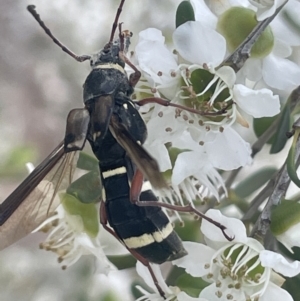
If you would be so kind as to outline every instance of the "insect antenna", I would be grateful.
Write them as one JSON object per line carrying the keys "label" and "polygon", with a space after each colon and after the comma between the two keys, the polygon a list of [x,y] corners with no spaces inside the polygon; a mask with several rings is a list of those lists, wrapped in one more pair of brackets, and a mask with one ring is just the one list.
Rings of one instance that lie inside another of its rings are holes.
{"label": "insect antenna", "polygon": [[113,42],[114,37],[116,30],[118,26],[118,23],[119,17],[122,11],[123,6],[125,2],[125,0],[121,0],[120,4],[117,11],[114,22],[113,22],[111,34],[110,39],[108,44],[112,44]]}
{"label": "insect antenna", "polygon": [[27,8],[28,10],[39,24],[44,30],[47,35],[51,38],[56,45],[57,45],[65,52],[75,59],[76,61],[81,62],[82,62],[91,58],[91,56],[85,55],[80,55],[82,56],[77,55],[65,46],[55,37],[53,35],[50,30],[41,19],[40,16],[35,9],[35,6],[33,5],[28,5]]}
{"label": "insect antenna", "polygon": [[128,30],[126,30],[122,31],[122,24],[124,23],[119,23],[119,33],[120,47],[120,51],[127,53],[130,45],[130,38],[131,38],[133,34]]}

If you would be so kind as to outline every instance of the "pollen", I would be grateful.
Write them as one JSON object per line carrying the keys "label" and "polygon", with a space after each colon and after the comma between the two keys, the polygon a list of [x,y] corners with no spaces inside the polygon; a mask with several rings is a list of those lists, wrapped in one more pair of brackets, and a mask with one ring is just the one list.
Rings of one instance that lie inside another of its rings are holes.
{"label": "pollen", "polygon": [[175,71],[171,71],[170,75],[172,76],[170,77],[176,77],[177,73]]}

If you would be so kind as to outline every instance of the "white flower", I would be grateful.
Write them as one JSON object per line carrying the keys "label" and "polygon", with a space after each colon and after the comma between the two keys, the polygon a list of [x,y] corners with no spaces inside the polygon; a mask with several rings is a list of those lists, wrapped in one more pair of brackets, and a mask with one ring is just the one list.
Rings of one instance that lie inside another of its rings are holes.
{"label": "white flower", "polygon": [[257,8],[257,20],[260,21],[261,21],[273,15],[278,7],[279,7],[287,0],[249,0],[250,3]]}
{"label": "white flower", "polygon": [[201,229],[205,237],[206,245],[190,242],[184,242],[184,246],[188,252],[188,256],[172,262],[175,264],[186,269],[186,272],[195,277],[202,277],[212,283],[201,291],[200,296],[212,301],[238,300],[240,301],[253,300],[268,301],[266,300],[278,301],[282,300],[289,301],[293,300],[289,293],[270,281],[272,276],[280,277],[272,271],[272,269],[281,274],[289,277],[294,276],[300,272],[299,262],[289,263],[282,255],[266,250],[259,242],[252,238],[247,238],[245,227],[241,221],[234,218],[228,218],[224,216],[217,210],[209,210],[206,215],[221,223],[227,227],[226,231],[234,233],[235,237],[232,242],[228,242],[223,235],[221,231],[219,231],[211,224],[203,219]]}
{"label": "white flower", "polygon": [[145,290],[139,286],[137,287],[143,295],[135,301],[165,301],[163,300],[172,301],[209,301],[203,298],[193,298],[188,295],[184,292],[180,291],[179,287],[169,287],[165,282],[162,275],[160,270],[159,265],[151,264],[151,266],[156,277],[159,285],[165,294],[165,297],[162,297],[159,293],[148,270],[144,265],[137,261],[136,267],[138,275],[142,278],[145,282],[155,293],[150,293]]}
{"label": "white flower", "polygon": [[39,227],[34,231],[50,232],[44,242],[40,244],[40,248],[56,253],[58,256],[58,260],[62,265],[62,269],[65,269],[79,260],[81,256],[92,254],[98,259],[97,263],[99,272],[106,274],[111,270],[115,270],[115,267],[110,263],[105,254],[115,254],[128,253],[118,242],[119,248],[114,247],[114,252],[110,252],[110,247],[107,247],[108,242],[105,234],[103,240],[103,232],[107,232],[102,228],[100,230],[99,215],[99,204],[84,204],[71,195],[63,194],[62,199],[62,203],[57,209],[57,214],[56,214],[49,218]]}
{"label": "white flower", "polygon": [[[274,44],[271,49],[271,52],[267,54],[261,54],[261,57],[255,58],[250,57],[238,74],[241,82],[244,77],[251,81],[262,84],[266,84],[272,88],[283,91],[290,91],[297,87],[299,83],[297,79],[300,77],[300,67],[296,64],[287,58],[292,54],[292,46],[296,46],[300,45],[299,33],[289,25],[282,12],[271,22],[270,26],[272,33]],[[283,0],[267,1],[249,1],[257,7],[251,6],[248,0],[222,0],[221,4],[218,3],[210,5],[211,11],[220,20],[223,14],[227,12],[232,8],[242,7],[256,14],[259,21],[271,16],[280,5],[284,2]],[[292,0],[284,8],[297,19],[295,12],[300,10],[300,3]],[[191,0],[194,7],[196,17],[199,11],[207,9],[206,3],[203,1]],[[210,17],[206,18],[203,16],[202,20],[197,19],[214,29],[216,22]],[[228,27],[228,23],[225,19],[224,24],[218,23],[218,29]],[[229,38],[235,34],[227,32]],[[209,19],[211,23],[208,25]],[[231,20],[234,20],[231,15]],[[230,42],[228,38],[227,43]]]}
{"label": "white flower", "polygon": [[[210,193],[218,198],[218,187],[223,186],[223,182],[216,169],[232,170],[251,163],[251,153],[250,146],[230,126],[236,121],[246,126],[248,125],[236,108],[255,117],[273,116],[279,113],[280,109],[279,98],[267,89],[253,90],[240,84],[235,84],[236,76],[233,70],[227,66],[214,70],[224,59],[226,52],[226,46],[225,39],[214,30],[197,22],[187,22],[175,30],[173,37],[174,44],[181,57],[177,58],[165,46],[163,36],[159,30],[151,28],[141,32],[139,36],[139,42],[136,48],[135,57],[144,77],[142,81],[136,87],[137,97],[167,97],[172,103],[179,104],[202,111],[207,111],[216,116],[201,116],[185,111],[181,112],[173,108],[166,108],[159,105],[154,105],[151,110],[140,109],[146,121],[149,135],[144,147],[156,158],[162,171],[172,170],[171,185],[181,203],[181,196],[176,192],[183,191],[186,199],[192,200],[196,197],[202,198]],[[172,163],[168,151],[168,145],[185,150]],[[215,113],[227,107],[227,114]],[[195,191],[195,185],[202,185],[202,191]],[[191,183],[191,176],[199,182]],[[180,59],[185,59],[185,63],[179,64]]]}
{"label": "white flower", "polygon": [[106,275],[102,273],[99,273],[94,276],[91,283],[88,283],[86,290],[88,290],[91,297],[89,300],[114,300],[131,301],[133,300],[132,295],[131,289],[132,283],[132,279],[135,277],[133,268],[130,272],[127,268],[126,270],[112,270]]}

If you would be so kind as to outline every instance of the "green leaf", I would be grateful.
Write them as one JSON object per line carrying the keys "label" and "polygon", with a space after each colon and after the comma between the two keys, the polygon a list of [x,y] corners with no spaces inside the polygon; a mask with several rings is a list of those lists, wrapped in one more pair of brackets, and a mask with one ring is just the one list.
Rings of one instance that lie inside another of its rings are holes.
{"label": "green leaf", "polygon": [[66,193],[62,193],[61,195],[60,193],[61,202],[65,210],[71,215],[78,216],[78,217],[81,221],[83,225],[85,232],[92,237],[96,237],[99,231],[99,211],[98,207],[94,204],[84,204],[79,200],[75,197],[71,195]]}
{"label": "green leaf", "polygon": [[112,263],[119,269],[117,270],[121,270],[135,267],[137,260],[130,254],[126,255],[114,256],[107,256],[109,260]]}
{"label": "green leaf", "polygon": [[244,198],[248,196],[255,191],[261,187],[268,181],[269,181],[271,177],[275,174],[277,170],[276,169],[272,167],[267,167],[269,168],[263,168],[255,172],[244,180],[239,183],[234,190],[237,195],[241,198]]}
{"label": "green leaf", "polygon": [[[259,137],[270,127],[272,123],[276,120],[277,116],[272,116],[274,117],[270,117],[256,118],[253,120],[253,128],[255,133],[257,137]],[[274,135],[267,143],[269,144],[273,143],[274,139]]]}
{"label": "green leaf", "polygon": [[185,23],[188,21],[195,21],[195,16],[193,8],[190,2],[188,1],[182,1],[179,5],[176,12],[176,28]]}
{"label": "green leaf", "polygon": [[203,280],[202,278],[198,277],[193,277],[190,275],[185,273],[178,278],[176,284],[180,289],[184,291],[189,295],[196,298],[199,297],[200,292],[207,286],[208,286],[208,283]]}
{"label": "green leaf", "polygon": [[98,170],[99,166],[99,162],[95,157],[88,154],[84,152],[80,152],[79,158],[77,162],[77,167],[81,169],[90,171],[94,170]]}
{"label": "green leaf", "polygon": [[270,227],[271,230],[274,235],[279,235],[285,232],[292,226],[298,223],[300,223],[300,205],[298,202],[287,200],[283,200],[281,203],[272,210],[271,220],[272,220]]}
{"label": "green leaf", "polygon": [[105,293],[104,296],[101,297],[100,301],[118,301],[118,298],[115,296],[113,291],[109,291]]}
{"label": "green leaf", "polygon": [[283,149],[288,139],[287,135],[286,137],[286,131],[287,133],[290,129],[291,125],[291,118],[290,105],[286,105],[281,113],[280,119],[277,130],[274,135],[273,138],[274,139],[270,150],[270,154],[274,154],[277,153]]}
{"label": "green leaf", "polygon": [[285,282],[284,283],[282,287],[283,289],[288,291],[292,296],[293,300],[300,300],[300,289],[299,291],[300,283],[300,275],[297,275],[297,276],[290,278],[287,277]]}
{"label": "green leaf", "polygon": [[180,224],[179,222],[175,223],[175,230],[182,240],[187,241],[194,241],[199,242],[201,238],[200,226],[201,222],[200,220],[190,220],[186,219],[185,221],[184,219],[184,225],[183,227],[178,224]]}
{"label": "green leaf", "polygon": [[95,203],[100,201],[100,199],[102,192],[102,186],[100,178],[99,173],[98,171],[90,171],[82,176],[78,179],[72,183],[71,183],[66,192],[71,195],[72,195],[78,199],[83,203]]}
{"label": "green leaf", "polygon": [[5,177],[9,176],[13,176],[17,173],[23,171],[27,172],[25,167],[26,163],[33,161],[36,156],[36,153],[34,149],[29,147],[23,146],[17,146],[11,150],[8,157],[6,158],[5,162],[1,164],[0,173],[0,177],[5,176]]}
{"label": "green leaf", "polygon": [[[221,33],[225,38],[230,52],[235,51],[239,46],[248,36],[258,23],[255,12],[251,9],[243,7],[234,6],[227,10],[219,16],[217,26],[217,31]],[[259,37],[253,46],[251,50],[251,57],[258,58],[262,58],[266,56],[271,52],[274,45],[274,36],[270,26],[267,26],[264,31],[261,32]]]}
{"label": "green leaf", "polygon": [[294,183],[299,187],[300,187],[300,180],[297,174],[297,168],[295,162],[295,157],[297,142],[299,138],[300,133],[300,129],[297,129],[295,132],[293,142],[289,151],[288,156],[286,161],[287,165],[287,171],[289,176]]}

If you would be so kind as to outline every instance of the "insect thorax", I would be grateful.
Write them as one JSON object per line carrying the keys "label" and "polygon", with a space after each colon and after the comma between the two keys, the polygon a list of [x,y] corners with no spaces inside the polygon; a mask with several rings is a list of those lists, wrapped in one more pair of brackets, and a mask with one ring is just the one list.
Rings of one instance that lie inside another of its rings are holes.
{"label": "insect thorax", "polygon": [[93,69],[100,65],[105,64],[110,64],[108,63],[114,64],[118,64],[123,70],[125,66],[125,62],[119,57],[120,49],[120,44],[118,39],[111,44],[106,44],[104,48],[97,53],[93,55],[92,56],[90,60],[90,64]]}

